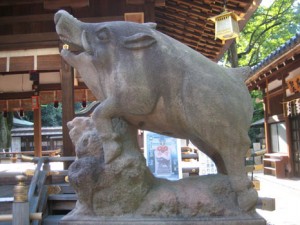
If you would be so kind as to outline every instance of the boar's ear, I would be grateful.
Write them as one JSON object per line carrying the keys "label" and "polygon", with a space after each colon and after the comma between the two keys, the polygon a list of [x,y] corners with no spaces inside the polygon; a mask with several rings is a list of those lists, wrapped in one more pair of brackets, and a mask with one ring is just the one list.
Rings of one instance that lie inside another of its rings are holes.
{"label": "boar's ear", "polygon": [[138,33],[128,37],[123,37],[122,43],[125,48],[136,50],[137,49],[147,48],[148,47],[157,42],[156,41],[156,40],[152,35],[144,33]]}
{"label": "boar's ear", "polygon": [[143,23],[144,25],[151,28],[152,29],[156,29],[157,25],[156,23],[150,22],[146,22],[148,23]]}

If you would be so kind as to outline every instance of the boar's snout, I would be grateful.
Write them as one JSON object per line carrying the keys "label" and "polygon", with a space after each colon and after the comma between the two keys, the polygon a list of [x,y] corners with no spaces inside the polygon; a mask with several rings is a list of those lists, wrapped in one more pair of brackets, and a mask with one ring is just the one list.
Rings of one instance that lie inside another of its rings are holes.
{"label": "boar's snout", "polygon": [[55,14],[54,19],[55,24],[57,24],[62,15],[64,11],[62,10],[60,10]]}

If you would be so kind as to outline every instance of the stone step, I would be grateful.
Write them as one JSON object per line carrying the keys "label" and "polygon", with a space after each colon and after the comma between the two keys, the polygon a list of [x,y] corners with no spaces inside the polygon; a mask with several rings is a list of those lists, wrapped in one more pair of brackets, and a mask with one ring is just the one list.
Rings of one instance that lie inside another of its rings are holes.
{"label": "stone step", "polygon": [[53,195],[49,195],[48,200],[65,201],[77,201],[77,195],[75,194],[51,194]]}
{"label": "stone step", "polygon": [[46,225],[58,225],[59,223],[59,222],[64,215],[48,215],[50,216],[46,216],[43,220],[43,223],[41,224]]}
{"label": "stone step", "polygon": [[70,183],[65,183],[61,184],[56,184],[59,185],[61,189],[61,193],[66,194],[75,194],[74,188],[73,187],[68,184]]}
{"label": "stone step", "polygon": [[75,208],[75,206],[77,199],[77,195],[75,194],[53,194],[48,196],[48,205],[50,206],[51,210],[55,212],[62,211],[67,212]]}

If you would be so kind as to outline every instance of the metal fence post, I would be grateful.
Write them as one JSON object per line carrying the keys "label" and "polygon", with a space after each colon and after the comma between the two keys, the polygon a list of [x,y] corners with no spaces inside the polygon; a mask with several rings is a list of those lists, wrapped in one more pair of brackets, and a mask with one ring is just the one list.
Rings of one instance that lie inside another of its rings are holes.
{"label": "metal fence post", "polygon": [[30,217],[29,211],[28,192],[28,186],[24,183],[27,179],[27,177],[23,175],[19,175],[15,177],[17,178],[18,183],[14,188],[14,192],[13,213],[13,225],[28,225],[30,224],[30,220],[29,215]]}

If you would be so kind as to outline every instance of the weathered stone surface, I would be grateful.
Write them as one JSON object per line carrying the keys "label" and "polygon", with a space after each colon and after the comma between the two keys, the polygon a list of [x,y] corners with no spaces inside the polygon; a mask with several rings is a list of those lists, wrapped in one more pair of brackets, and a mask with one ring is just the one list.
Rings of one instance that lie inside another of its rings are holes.
{"label": "weathered stone surface", "polygon": [[[243,82],[248,68],[229,69],[220,66],[179,42],[155,30],[155,24],[139,24],[127,22],[109,22],[94,24],[80,22],[65,11],[58,11],[55,16],[56,30],[62,40],[82,50],[78,55],[65,49],[61,51],[62,57],[80,72],[82,79],[101,103],[93,112],[91,121],[86,121],[81,131],[77,132],[72,129],[70,134],[76,147],[79,162],[69,169],[74,176],[71,182],[78,186],[77,190],[82,191],[80,185],[87,181],[92,187],[92,197],[81,195],[85,203],[83,208],[81,203],[76,209],[73,215],[84,214],[90,210],[96,215],[116,215],[131,214],[168,216],[172,215],[189,216],[212,216],[216,214],[226,216],[234,214],[244,215],[253,213],[257,198],[257,194],[246,174],[244,163],[244,157],[249,147],[248,129],[252,118],[252,102],[247,89]],[[173,183],[154,179],[145,165],[143,157],[138,151],[135,134],[137,128],[148,130],[190,140],[214,161],[220,173],[227,176],[220,175]],[[99,165],[88,169],[89,175],[80,170],[88,164],[95,165],[98,161]],[[112,122],[112,118],[122,118],[122,122]],[[72,121],[74,127],[81,127],[78,122]],[[95,178],[94,174],[98,172],[99,176]],[[223,184],[216,189],[218,183]],[[192,198],[190,191],[195,193]],[[86,174],[78,176],[74,174]]]}
{"label": "weathered stone surface", "polygon": [[113,119],[113,124],[114,132],[118,134],[118,141],[121,147],[119,155],[109,163],[105,163],[104,156],[103,144],[98,133],[89,117],[78,117],[67,124],[70,129],[70,136],[76,147],[77,160],[69,167],[69,179],[70,183],[74,188],[78,196],[78,201],[74,210],[65,217],[65,219],[81,219],[85,216],[126,216],[138,217],[142,216],[146,218],[156,217],[167,218],[204,218],[217,216],[227,218],[244,216],[248,217],[255,216],[255,211],[251,211],[245,212],[240,209],[237,203],[237,196],[231,186],[229,176],[220,174],[185,178],[178,181],[170,181],[162,179],[154,178],[149,169],[146,167],[145,160],[138,147],[136,136],[137,129],[120,119]]}
{"label": "weathered stone surface", "polygon": [[74,188],[78,196],[78,201],[74,210],[69,215],[73,216],[92,215],[120,215],[128,213],[134,213],[154,183],[154,178],[146,165],[144,157],[138,149],[136,138],[136,129],[127,126],[127,123],[119,119],[114,119],[114,127],[119,137],[118,141],[123,144],[119,156],[108,164],[104,162],[103,144],[98,133],[93,124],[91,118],[87,117],[78,117],[67,124],[70,130],[70,136],[75,146],[76,154],[78,158],[69,168],[68,174],[70,183]]}
{"label": "weathered stone surface", "polygon": [[59,225],[266,225],[265,220],[259,216],[251,216],[247,217],[231,217],[227,218],[221,217],[194,218],[144,218],[136,217],[138,218],[132,217],[112,217],[114,218],[106,217],[88,217],[82,218],[78,220],[74,220],[66,218],[60,221]]}
{"label": "weathered stone surface", "polygon": [[191,177],[177,181],[159,180],[156,183],[147,195],[139,208],[136,214],[147,216],[153,216],[153,215],[165,217],[171,217],[175,215],[181,215],[187,218],[192,217],[223,216],[234,216],[239,215],[242,213],[236,203],[236,196],[231,187],[228,176],[220,175],[207,175],[209,176]]}

